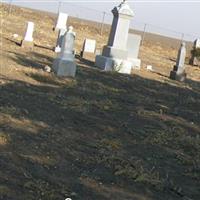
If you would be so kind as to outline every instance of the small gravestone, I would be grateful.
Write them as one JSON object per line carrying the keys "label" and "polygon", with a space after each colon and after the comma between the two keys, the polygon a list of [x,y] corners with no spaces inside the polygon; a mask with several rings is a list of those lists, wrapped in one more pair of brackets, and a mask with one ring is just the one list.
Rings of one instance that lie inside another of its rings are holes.
{"label": "small gravestone", "polygon": [[67,30],[68,29],[60,29],[58,35],[57,41],[55,49],[54,49],[56,53],[59,53],[61,50],[62,41],[65,33]]}
{"label": "small gravestone", "polygon": [[59,31],[61,29],[66,29],[67,22],[68,18],[68,14],[64,13],[60,13],[62,12],[58,13],[58,15],[55,27],[54,28],[55,31]]}
{"label": "small gravestone", "polygon": [[192,53],[191,59],[190,60],[190,64],[194,66],[200,66],[200,58],[196,56],[194,52],[199,51],[200,53],[200,39],[196,39],[194,42]]}
{"label": "small gravestone", "polygon": [[141,41],[141,36],[139,35],[133,34],[129,34],[128,37],[127,45],[128,51],[128,59],[131,63],[132,61],[132,69],[140,69],[141,67],[141,60],[138,58],[140,45]]}
{"label": "small gravestone", "polygon": [[95,58],[96,45],[96,41],[94,40],[89,39],[85,39],[81,53],[81,57],[84,59],[88,60],[92,60],[92,62]]}
{"label": "small gravestone", "polygon": [[185,65],[186,51],[186,44],[183,42],[181,45],[181,46],[178,53],[176,64],[174,67],[173,71],[171,71],[170,76],[171,79],[179,81],[185,81],[186,77],[185,69]]}
{"label": "small gravestone", "polygon": [[61,51],[57,58],[54,61],[53,65],[53,69],[58,76],[66,76],[75,77],[76,71],[76,65],[74,61],[75,56],[74,49],[75,37],[75,33],[73,32],[73,28],[71,25],[69,28],[69,31],[65,33],[63,38],[61,47]]}
{"label": "small gravestone", "polygon": [[34,27],[34,23],[32,22],[28,22],[27,24],[27,28],[24,39],[21,41],[21,46],[27,48],[25,47],[30,48],[32,49],[34,45],[33,38]]}

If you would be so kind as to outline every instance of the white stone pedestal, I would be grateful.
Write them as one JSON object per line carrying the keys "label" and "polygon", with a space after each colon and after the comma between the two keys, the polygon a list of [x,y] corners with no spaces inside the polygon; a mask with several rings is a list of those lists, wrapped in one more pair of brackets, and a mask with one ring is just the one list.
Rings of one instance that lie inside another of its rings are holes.
{"label": "white stone pedestal", "polygon": [[68,14],[60,12],[61,13],[58,13],[57,19],[54,29],[55,31],[59,31],[61,29],[66,29],[67,26]]}

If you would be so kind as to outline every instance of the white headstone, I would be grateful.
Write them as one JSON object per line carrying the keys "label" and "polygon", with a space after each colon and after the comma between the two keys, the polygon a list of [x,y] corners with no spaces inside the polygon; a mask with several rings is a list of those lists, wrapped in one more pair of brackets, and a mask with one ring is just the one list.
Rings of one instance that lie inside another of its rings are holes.
{"label": "white headstone", "polygon": [[194,45],[195,49],[200,48],[200,39],[196,39],[194,43]]}
{"label": "white headstone", "polygon": [[58,15],[56,24],[55,29],[56,30],[62,29],[66,29],[68,17],[68,14],[64,13],[61,13],[61,11]]}
{"label": "white headstone", "polygon": [[33,37],[34,27],[34,23],[32,22],[28,22],[27,27],[26,33],[24,39],[24,40],[29,42],[33,42]]}
{"label": "white headstone", "polygon": [[128,60],[132,62],[132,68],[134,69],[138,69],[138,71],[141,67],[141,60],[138,58],[139,52],[140,47],[141,37],[140,35],[133,34],[129,34],[128,37],[127,45],[128,53]]}
{"label": "white headstone", "polygon": [[85,39],[83,47],[83,52],[91,53],[95,53],[96,47],[96,40],[86,39]]}
{"label": "white headstone", "polygon": [[181,46],[178,53],[176,64],[177,69],[177,73],[182,73],[183,70],[185,70],[184,64],[185,66],[186,51],[186,44],[183,42],[181,45]]}
{"label": "white headstone", "polygon": [[141,36],[139,35],[133,34],[129,34],[128,37],[127,45],[128,51],[128,58],[138,58],[140,45],[141,40]]}

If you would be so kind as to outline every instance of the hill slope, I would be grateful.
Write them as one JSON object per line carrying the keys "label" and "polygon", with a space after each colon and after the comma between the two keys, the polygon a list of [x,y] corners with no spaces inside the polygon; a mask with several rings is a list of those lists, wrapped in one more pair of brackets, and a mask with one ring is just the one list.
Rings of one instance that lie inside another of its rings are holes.
{"label": "hill slope", "polygon": [[[125,200],[132,199],[137,200],[200,199],[200,95],[199,68],[187,66],[188,78],[187,82],[183,84],[168,79],[168,75],[173,65],[177,50],[154,45],[150,43],[141,48],[141,56],[144,66],[149,63],[155,65],[156,73],[147,72],[144,68],[140,71],[134,71],[131,76],[114,73],[105,73],[77,59],[78,69],[76,79],[62,79],[43,71],[45,65],[51,66],[56,55],[51,49],[54,45],[56,38],[56,34],[50,31],[53,25],[53,20],[51,16],[29,10],[15,7],[13,14],[6,18],[7,14],[7,5],[1,5],[1,13],[3,13],[1,62],[0,81],[0,174],[0,199],[7,200],[33,200],[37,199],[48,200],[62,200],[68,197],[83,200],[102,200],[106,199]],[[23,36],[24,25],[27,20],[33,20],[36,24],[36,46],[32,52],[27,51],[19,46],[20,38],[14,39],[12,34],[17,33]],[[70,19],[77,32],[77,51],[79,51],[84,37],[89,36],[97,39],[99,45],[103,45],[102,40],[106,42],[107,35],[101,37],[89,25],[81,24],[77,19]]]}

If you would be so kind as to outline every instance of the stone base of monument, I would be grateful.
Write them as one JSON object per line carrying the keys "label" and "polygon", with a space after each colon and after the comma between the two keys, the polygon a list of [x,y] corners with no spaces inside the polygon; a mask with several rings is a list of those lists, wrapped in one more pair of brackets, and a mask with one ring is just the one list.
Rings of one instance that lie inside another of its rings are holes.
{"label": "stone base of monument", "polygon": [[54,60],[53,65],[53,69],[55,73],[59,76],[75,77],[76,71],[76,65],[73,61],[69,60],[65,60],[58,58]]}
{"label": "stone base of monument", "polygon": [[135,59],[131,58],[133,59],[128,59],[128,62],[129,60],[132,64],[132,69],[140,70],[141,68],[141,60],[136,58]]}
{"label": "stone base of monument", "polygon": [[86,60],[94,62],[95,60],[95,54],[94,53],[84,52],[82,50],[80,55],[82,56],[80,57]]}
{"label": "stone base of monument", "polygon": [[23,40],[21,42],[21,46],[22,48],[33,49],[34,45],[34,42]]}
{"label": "stone base of monument", "polygon": [[177,71],[171,71],[170,74],[170,79],[178,81],[183,82],[186,80],[186,73],[185,72],[180,74],[177,73]]}
{"label": "stone base of monument", "polygon": [[132,62],[127,60],[118,59],[106,57],[104,56],[99,55],[97,56],[96,57],[95,62],[95,66],[103,70],[108,71],[116,71],[120,73],[129,74],[131,74],[132,66]]}

